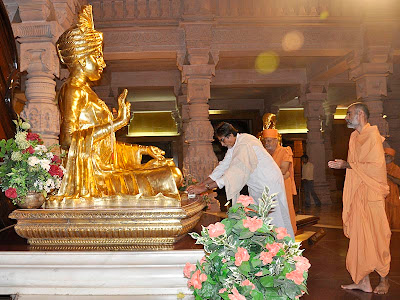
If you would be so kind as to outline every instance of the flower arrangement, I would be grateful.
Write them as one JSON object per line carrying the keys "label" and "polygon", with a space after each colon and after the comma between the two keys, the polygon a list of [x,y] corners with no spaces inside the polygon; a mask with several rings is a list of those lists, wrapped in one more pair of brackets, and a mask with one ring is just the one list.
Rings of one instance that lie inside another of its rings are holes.
{"label": "flower arrangement", "polygon": [[[184,177],[184,178],[182,186],[178,189],[181,191],[186,191],[189,186],[198,184],[198,182],[195,178],[190,175],[188,175]],[[200,194],[201,197],[204,202],[206,203],[208,209],[210,207],[211,203],[212,200],[208,191],[205,192]]]}
{"label": "flower arrangement", "polygon": [[236,204],[229,209],[227,218],[221,221],[202,228],[201,235],[194,233],[189,234],[196,240],[196,244],[203,244],[206,254],[197,264],[186,263],[184,270],[184,276],[188,278],[188,286],[192,289],[196,300],[205,299],[245,300],[250,299],[254,300],[271,299],[297,299],[307,292],[306,282],[310,265],[308,259],[302,256],[302,250],[300,250],[300,243],[296,243],[287,233],[286,228],[272,226],[268,213],[275,204],[274,198],[276,194],[269,195],[269,190],[267,186],[257,206],[252,197],[241,195]]}
{"label": "flower arrangement", "polygon": [[198,182],[195,178],[190,175],[186,175],[188,176],[184,176],[183,183],[181,187],[178,189],[181,191],[186,191],[188,187],[192,185],[196,185]]}
{"label": "flower arrangement", "polygon": [[61,165],[61,160],[59,156],[53,154],[51,150],[58,145],[47,148],[38,134],[30,132],[30,124],[19,119],[14,121],[17,130],[14,139],[0,140],[0,156],[3,160],[0,164],[0,186],[5,195],[12,200],[14,204],[23,203],[24,199],[28,192],[42,192],[46,198],[48,193],[60,187],[61,181],[65,170]]}

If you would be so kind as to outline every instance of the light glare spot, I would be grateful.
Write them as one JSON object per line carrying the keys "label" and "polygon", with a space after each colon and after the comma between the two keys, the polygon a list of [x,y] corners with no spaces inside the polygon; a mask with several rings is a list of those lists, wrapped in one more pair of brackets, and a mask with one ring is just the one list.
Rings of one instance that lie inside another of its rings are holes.
{"label": "light glare spot", "polygon": [[329,16],[329,11],[325,10],[326,11],[322,11],[320,15],[320,19],[323,20],[328,18]]}
{"label": "light glare spot", "polygon": [[292,32],[288,32],[284,37],[282,43],[282,47],[284,51],[291,51],[298,50],[303,46],[304,42],[304,37],[302,33],[303,32],[297,31],[290,31]]}
{"label": "light glare spot", "polygon": [[256,71],[262,74],[267,74],[271,73],[275,71],[279,65],[280,60],[278,55],[273,51],[265,51],[267,52],[263,52],[258,55],[255,61],[255,67]]}

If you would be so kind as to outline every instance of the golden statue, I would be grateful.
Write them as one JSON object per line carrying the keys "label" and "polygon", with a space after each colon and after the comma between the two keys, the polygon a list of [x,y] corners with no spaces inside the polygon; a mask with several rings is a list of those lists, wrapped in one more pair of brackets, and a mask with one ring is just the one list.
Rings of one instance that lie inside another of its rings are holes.
{"label": "golden statue", "polygon": [[[124,200],[144,198],[148,199],[157,198],[180,200],[178,188],[182,183],[182,173],[175,165],[172,160],[164,158],[164,151],[154,146],[131,145],[117,142],[115,138],[115,131],[127,125],[130,119],[130,103],[125,102],[127,92],[126,88],[118,98],[119,108],[117,115],[114,119],[112,112],[90,87],[91,82],[99,80],[106,65],[103,58],[103,34],[94,29],[92,13],[92,6],[84,6],[79,16],[77,24],[69,29],[61,35],[56,44],[59,57],[62,63],[66,65],[70,73],[69,77],[62,86],[58,96],[61,118],[60,142],[63,149],[68,150],[68,155],[65,175],[57,195],[50,198],[46,203],[46,207],[64,207],[107,206],[111,202]],[[142,158],[143,154],[150,155],[153,159],[142,165]]]}
{"label": "golden statue", "polygon": [[276,129],[276,115],[272,113],[265,113],[263,116],[263,130],[268,129]]}
{"label": "golden statue", "polygon": [[[16,233],[27,240],[31,247],[36,250],[103,250],[172,250],[180,245],[173,245],[193,228],[199,220],[206,205],[203,197],[189,199],[185,193],[180,194],[178,188],[182,182],[182,175],[171,159],[164,158],[164,151],[154,146],[144,146],[119,143],[115,138],[115,131],[126,125],[130,117],[130,104],[125,102],[127,89],[118,97],[119,107],[118,113],[114,116],[105,104],[90,87],[91,81],[99,80],[105,64],[102,49],[103,35],[94,29],[92,15],[92,6],[84,6],[79,16],[77,25],[66,31],[57,41],[57,51],[62,63],[67,65],[70,75],[61,88],[58,98],[62,118],[60,140],[62,147],[68,151],[66,170],[58,194],[50,197],[45,202],[43,209],[32,209],[14,210],[9,217],[18,221],[15,227]],[[142,155],[148,155],[153,158],[146,163],[142,162]]]}

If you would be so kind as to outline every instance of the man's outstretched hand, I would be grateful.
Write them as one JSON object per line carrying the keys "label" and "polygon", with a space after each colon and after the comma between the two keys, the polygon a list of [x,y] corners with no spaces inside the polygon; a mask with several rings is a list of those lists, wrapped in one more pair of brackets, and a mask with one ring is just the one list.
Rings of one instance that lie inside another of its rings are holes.
{"label": "man's outstretched hand", "polygon": [[197,185],[192,185],[187,188],[188,195],[189,194],[195,194],[197,195],[202,193],[206,191],[207,189],[204,184],[199,184]]}
{"label": "man's outstretched hand", "polygon": [[336,159],[333,161],[329,161],[328,164],[329,167],[335,169],[343,169],[350,168],[350,165],[345,161],[341,159]]}

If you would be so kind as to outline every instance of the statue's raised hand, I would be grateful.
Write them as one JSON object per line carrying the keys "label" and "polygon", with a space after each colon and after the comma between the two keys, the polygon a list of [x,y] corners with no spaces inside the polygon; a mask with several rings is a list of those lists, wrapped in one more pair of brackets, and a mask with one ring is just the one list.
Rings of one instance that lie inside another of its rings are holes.
{"label": "statue's raised hand", "polygon": [[155,146],[151,146],[147,149],[149,150],[148,154],[154,158],[161,160],[164,160],[165,151]]}
{"label": "statue's raised hand", "polygon": [[117,119],[119,121],[122,123],[126,124],[129,122],[130,116],[130,108],[131,104],[130,103],[125,101],[128,91],[127,89],[124,89],[122,93],[119,95],[118,100],[119,107]]}

